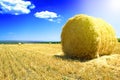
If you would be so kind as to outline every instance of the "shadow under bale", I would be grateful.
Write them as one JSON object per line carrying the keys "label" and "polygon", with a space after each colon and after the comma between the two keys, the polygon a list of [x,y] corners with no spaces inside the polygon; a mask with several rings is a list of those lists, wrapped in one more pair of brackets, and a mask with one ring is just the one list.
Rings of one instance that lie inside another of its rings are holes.
{"label": "shadow under bale", "polygon": [[54,55],[54,57],[59,58],[63,60],[73,61],[77,61],[84,62],[91,61],[93,59],[86,59],[88,58],[84,59],[86,58],[81,58],[73,57],[66,55]]}
{"label": "shadow under bale", "polygon": [[[59,55],[55,54],[57,55],[54,55],[55,58],[59,58],[63,60],[72,61],[73,61],[86,62],[94,60],[91,58],[86,58],[88,57],[84,58],[86,57],[81,58],[83,57],[80,58],[67,55],[64,54],[66,53]],[[99,57],[93,58],[95,59],[99,59],[105,56],[108,56],[109,58],[110,55],[105,54],[107,55],[102,55]],[[113,54],[119,54],[117,53],[113,52],[115,53]],[[119,44],[119,46],[120,46],[120,45]],[[120,48],[119,47],[119,49],[120,49]],[[118,51],[118,50],[117,49],[117,51]],[[119,52],[120,52],[120,51],[119,50]]]}

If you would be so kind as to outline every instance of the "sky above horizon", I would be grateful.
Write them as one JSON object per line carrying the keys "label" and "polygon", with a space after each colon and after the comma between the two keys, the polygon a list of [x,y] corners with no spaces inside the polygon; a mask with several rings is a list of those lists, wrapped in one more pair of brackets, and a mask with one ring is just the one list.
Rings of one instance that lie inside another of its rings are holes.
{"label": "sky above horizon", "polygon": [[23,40],[50,41],[60,41],[60,37],[62,29],[62,28],[69,18],[70,18],[76,15],[77,14],[85,14],[96,17],[104,19],[104,20],[112,25],[116,31],[117,37],[120,37],[120,15],[120,0],[78,0],[0,0],[0,40]]}

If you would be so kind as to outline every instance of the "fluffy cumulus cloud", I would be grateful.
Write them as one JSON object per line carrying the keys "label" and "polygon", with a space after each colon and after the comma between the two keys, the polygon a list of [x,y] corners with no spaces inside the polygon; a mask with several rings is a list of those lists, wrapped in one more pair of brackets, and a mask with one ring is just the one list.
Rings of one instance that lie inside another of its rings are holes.
{"label": "fluffy cumulus cloud", "polygon": [[42,12],[37,12],[33,15],[35,15],[35,17],[45,19],[49,21],[54,22],[60,23],[61,22],[60,15],[56,14],[58,13],[47,11],[40,11]]}
{"label": "fluffy cumulus cloud", "polygon": [[26,14],[30,13],[30,9],[36,8],[35,7],[30,1],[18,0],[0,0],[0,13],[5,14],[11,14],[15,15]]}

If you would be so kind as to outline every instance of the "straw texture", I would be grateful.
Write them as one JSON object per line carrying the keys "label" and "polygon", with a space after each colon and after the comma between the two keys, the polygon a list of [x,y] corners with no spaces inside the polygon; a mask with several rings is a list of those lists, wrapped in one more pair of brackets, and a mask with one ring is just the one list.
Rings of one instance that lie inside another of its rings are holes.
{"label": "straw texture", "polygon": [[62,31],[61,36],[62,49],[65,55],[72,57],[75,57],[89,59],[94,58],[100,55],[111,54],[115,46],[116,46],[117,40],[115,32],[111,25],[107,23],[101,19],[92,17],[87,15],[81,14],[79,15],[77,15],[72,18],[70,18],[66,24],[64,26]]}

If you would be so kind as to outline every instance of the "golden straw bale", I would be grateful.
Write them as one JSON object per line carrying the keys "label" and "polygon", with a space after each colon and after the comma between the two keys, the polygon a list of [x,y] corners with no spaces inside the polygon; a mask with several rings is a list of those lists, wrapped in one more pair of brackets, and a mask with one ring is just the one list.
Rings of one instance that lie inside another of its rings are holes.
{"label": "golden straw bale", "polygon": [[115,32],[112,26],[104,21],[104,20],[97,18],[92,17],[87,15],[81,14],[75,16],[74,17],[69,19],[68,21],[64,26],[62,30],[61,37],[62,48],[65,55],[72,57],[76,57],[80,58],[89,59],[94,58],[100,55],[102,55],[111,54],[114,49],[115,45],[116,47],[117,40]]}

